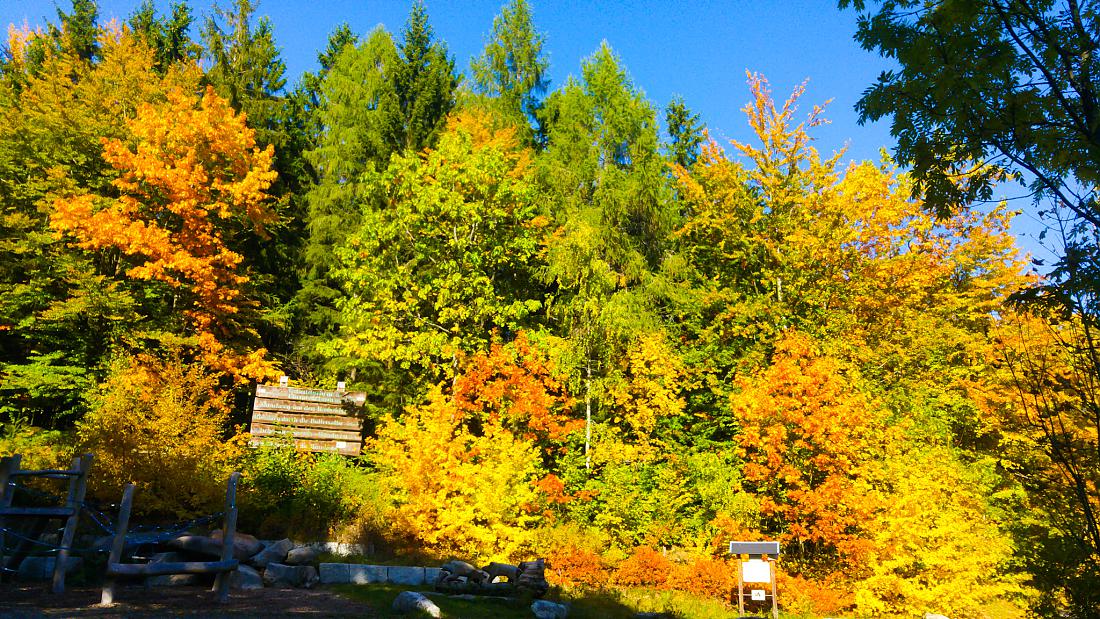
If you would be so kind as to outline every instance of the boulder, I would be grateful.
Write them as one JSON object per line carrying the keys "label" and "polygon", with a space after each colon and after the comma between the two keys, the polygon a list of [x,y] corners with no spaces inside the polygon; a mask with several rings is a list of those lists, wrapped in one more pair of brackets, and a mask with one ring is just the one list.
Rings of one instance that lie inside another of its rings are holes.
{"label": "boulder", "polygon": [[487,583],[490,579],[487,573],[466,562],[456,560],[452,560],[439,567],[443,572],[447,572],[452,576],[460,576],[465,577],[469,580],[480,584]]}
{"label": "boulder", "polygon": [[263,579],[260,573],[255,569],[247,565],[241,564],[236,571],[230,572],[230,588],[235,589],[249,590],[256,589],[262,589],[264,585]]}
{"label": "boulder", "polygon": [[[26,557],[20,564],[17,571],[17,577],[21,579],[32,580],[48,580],[52,578],[56,561],[56,557]],[[68,574],[81,567],[84,561],[79,557],[68,556],[64,564],[64,572]]]}
{"label": "boulder", "polygon": [[393,611],[399,614],[416,613],[422,613],[435,618],[441,617],[441,612],[439,608],[436,604],[420,593],[409,591],[404,591],[397,596],[394,601],[392,607]]}
{"label": "boulder", "polygon": [[284,539],[269,543],[263,550],[251,557],[249,563],[256,567],[262,568],[271,563],[286,563],[286,559],[289,552],[294,548],[294,544],[288,539]]}
{"label": "boulder", "polygon": [[545,600],[536,600],[531,604],[531,609],[536,619],[565,619],[568,615],[570,607]]}
{"label": "boulder", "polygon": [[320,580],[317,571],[313,566],[292,566],[276,563],[268,563],[263,575],[264,585],[281,588],[311,588]]}
{"label": "boulder", "polygon": [[[242,560],[252,557],[264,549],[264,544],[255,537],[245,533],[235,532],[233,541],[235,557]],[[210,537],[220,543],[223,536],[221,529],[212,532]]]}
{"label": "boulder", "polygon": [[306,546],[300,546],[291,549],[287,554],[284,563],[290,565],[305,565],[317,563],[320,553],[317,549]]}
{"label": "boulder", "polygon": [[503,578],[512,583],[516,582],[518,575],[518,570],[517,566],[495,562],[493,562],[481,569],[488,574],[490,582],[501,582],[498,578]]}

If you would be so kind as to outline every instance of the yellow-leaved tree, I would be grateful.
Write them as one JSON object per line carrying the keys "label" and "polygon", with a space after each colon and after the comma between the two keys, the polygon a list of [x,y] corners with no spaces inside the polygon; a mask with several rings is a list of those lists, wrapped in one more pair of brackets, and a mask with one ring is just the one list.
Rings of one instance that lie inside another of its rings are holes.
{"label": "yellow-leaved tree", "polygon": [[426,404],[412,407],[400,418],[384,421],[370,450],[381,474],[382,483],[390,492],[394,502],[393,517],[398,532],[415,540],[426,550],[467,558],[508,560],[520,558],[533,542],[533,525],[541,518],[535,487],[539,454],[533,443],[516,436],[503,425],[504,419],[495,416],[482,421],[476,434],[468,428],[466,415],[451,397],[434,387]]}

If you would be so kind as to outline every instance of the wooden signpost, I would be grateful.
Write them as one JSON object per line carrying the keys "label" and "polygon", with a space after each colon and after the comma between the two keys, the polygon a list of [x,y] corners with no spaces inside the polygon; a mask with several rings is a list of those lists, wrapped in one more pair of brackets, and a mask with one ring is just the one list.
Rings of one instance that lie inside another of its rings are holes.
{"label": "wooden signpost", "polygon": [[280,384],[280,386],[257,385],[250,430],[253,444],[259,444],[271,440],[281,434],[289,434],[298,449],[316,452],[338,453],[351,456],[359,455],[362,445],[362,420],[361,413],[366,397],[365,393],[292,388]]}
{"label": "wooden signpost", "polygon": [[776,584],[775,563],[779,555],[779,542],[764,542],[730,542],[730,554],[738,558],[738,607],[739,615],[744,615],[745,583],[770,585],[770,595],[766,589],[752,589],[749,593],[751,601],[766,601],[770,597],[773,619],[779,619]]}

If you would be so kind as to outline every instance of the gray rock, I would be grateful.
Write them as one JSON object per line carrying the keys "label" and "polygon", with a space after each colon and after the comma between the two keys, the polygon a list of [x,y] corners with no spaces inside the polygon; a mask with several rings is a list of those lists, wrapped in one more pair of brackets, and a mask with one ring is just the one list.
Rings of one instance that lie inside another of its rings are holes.
{"label": "gray rock", "polygon": [[347,584],[351,582],[350,564],[342,563],[321,563],[319,566],[319,578],[321,584]]}
{"label": "gray rock", "polygon": [[315,548],[305,546],[292,548],[287,554],[284,563],[290,565],[304,565],[316,563],[321,553]]}
{"label": "gray rock", "polygon": [[276,563],[268,563],[263,575],[264,585],[282,588],[312,588],[319,580],[317,570],[312,566],[292,566]]}
{"label": "gray rock", "polygon": [[544,600],[536,600],[531,604],[531,609],[537,619],[564,619],[568,616],[569,610],[568,606]]}
{"label": "gray rock", "polygon": [[180,554],[175,552],[163,552],[152,555],[149,559],[147,563],[166,563],[181,562],[184,560]]}
{"label": "gray rock", "polygon": [[399,594],[395,599],[392,606],[394,612],[401,614],[412,613],[423,613],[435,618],[441,617],[441,612],[439,608],[436,604],[420,593],[410,591],[406,591]]}
{"label": "gray rock", "polygon": [[284,563],[288,552],[294,548],[294,544],[288,539],[269,542],[263,550],[251,557],[249,562],[252,566],[262,568],[271,563]]}
{"label": "gray rock", "polygon": [[[56,557],[26,557],[19,565],[17,573],[17,577],[21,579],[32,580],[48,580],[52,578],[56,561]],[[63,567],[66,574],[70,573],[79,568],[83,562],[80,557],[68,556]]]}
{"label": "gray rock", "polygon": [[383,583],[387,582],[387,567],[383,566],[354,564],[349,565],[350,582],[354,584],[368,584]]}
{"label": "gray rock", "polygon": [[230,588],[235,589],[249,590],[256,589],[262,589],[264,585],[262,576],[257,570],[247,565],[241,564],[236,571],[230,572]]}
{"label": "gray rock", "polygon": [[425,572],[425,584],[431,584],[435,583],[439,581],[442,570],[439,568],[424,568]]}
{"label": "gray rock", "polygon": [[168,587],[197,585],[200,581],[200,575],[194,574],[170,574],[166,575],[153,576],[146,579],[146,585],[153,587]]}
{"label": "gray rock", "polygon": [[[168,542],[168,547],[188,552],[221,558],[221,540],[206,537],[206,535],[185,535]],[[233,545],[233,559],[243,561],[253,555],[251,544],[243,541],[240,546],[234,538]]]}
{"label": "gray rock", "polygon": [[[242,560],[252,557],[264,549],[264,545],[254,536],[239,532],[235,532],[233,541],[235,557]],[[222,539],[222,532],[220,529],[212,532],[210,537],[220,543]]]}
{"label": "gray rock", "polygon": [[425,584],[425,569],[422,567],[400,566],[391,566],[387,568],[387,582],[401,585],[418,586]]}

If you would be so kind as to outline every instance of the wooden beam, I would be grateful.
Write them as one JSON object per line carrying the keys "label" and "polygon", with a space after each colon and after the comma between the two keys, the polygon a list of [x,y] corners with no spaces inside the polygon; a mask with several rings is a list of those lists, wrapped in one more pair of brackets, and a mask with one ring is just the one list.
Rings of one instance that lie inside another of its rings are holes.
{"label": "wooden beam", "polygon": [[363,424],[362,420],[354,417],[323,415],[308,415],[256,410],[251,417],[254,424],[258,422],[267,425],[280,425],[298,427],[305,427],[335,429],[339,430],[360,431]]}
{"label": "wooden beam", "polygon": [[219,573],[233,570],[239,568],[239,561],[235,559],[228,560],[199,562],[169,562],[138,564],[112,563],[108,565],[107,575],[120,576],[154,576],[176,574],[196,574]]}

